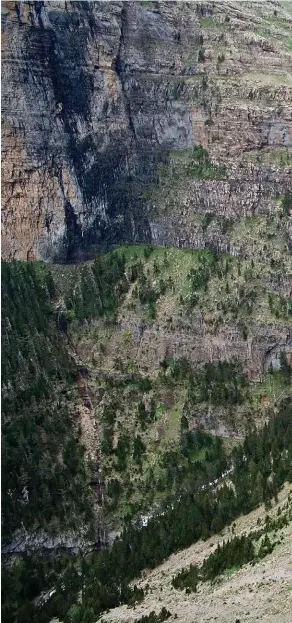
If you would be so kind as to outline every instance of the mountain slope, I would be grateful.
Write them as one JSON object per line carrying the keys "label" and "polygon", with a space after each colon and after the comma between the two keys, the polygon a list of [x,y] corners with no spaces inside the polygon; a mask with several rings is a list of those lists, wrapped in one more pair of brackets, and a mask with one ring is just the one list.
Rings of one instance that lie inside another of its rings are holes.
{"label": "mountain slope", "polygon": [[[290,543],[292,526],[290,521],[287,526],[279,530],[268,532],[270,539],[277,542],[273,552],[254,565],[244,566],[240,569],[233,567],[212,583],[201,584],[197,592],[188,594],[184,591],[175,590],[171,583],[172,579],[182,568],[186,568],[191,564],[201,564],[215,549],[219,543],[243,534],[248,534],[264,525],[266,513],[264,507],[260,507],[255,511],[238,519],[231,532],[231,527],[205,541],[201,541],[187,549],[173,555],[153,571],[145,571],[138,585],[144,588],[147,586],[147,594],[142,603],[135,606],[134,610],[126,606],[114,609],[99,621],[116,623],[140,621],[151,612],[159,613],[164,606],[173,615],[166,620],[171,622],[175,620],[182,623],[221,622],[232,623],[237,620],[243,623],[253,622],[259,620],[268,623],[274,618],[281,623],[289,623],[291,607],[291,587],[292,577]],[[287,485],[279,496],[279,501],[268,513],[271,518],[277,517],[279,507],[285,510],[290,489]]]}
{"label": "mountain slope", "polygon": [[[229,255],[179,249],[158,249],[140,246],[120,248],[85,265],[52,267],[60,306],[69,317],[68,333],[88,389],[92,408],[87,411],[96,428],[108,509],[114,524],[118,527],[124,513],[146,512],[154,504],[160,503],[170,491],[179,490],[183,476],[178,467],[186,464],[181,440],[182,426],[186,426],[192,431],[202,430],[232,446],[241,439],[252,424],[262,425],[277,409],[281,398],[291,394],[290,375],[285,376],[281,358],[291,364],[291,315],[288,297],[281,299],[269,289],[274,269],[257,255],[251,260],[238,261]],[[199,445],[192,458],[194,462],[205,454]],[[283,301],[282,314],[270,302]],[[282,251],[281,258],[290,265],[289,257]],[[218,477],[210,472],[210,481]],[[190,476],[186,474],[185,487]]]}
{"label": "mountain slope", "polygon": [[[158,613],[162,594],[179,608],[171,616],[192,618],[195,603],[200,617],[214,616],[204,605],[213,589],[204,582],[195,598],[173,590],[159,570],[150,573],[154,594],[128,585],[144,568],[157,566],[171,553],[178,572],[181,555],[172,553],[219,531],[247,512],[280,496],[284,480],[291,481],[292,264],[291,259],[292,162],[291,111],[291,5],[285,2],[10,2],[2,3],[3,65],[2,253],[5,260],[2,271],[3,521],[5,577],[3,623],[48,623],[55,615],[66,623],[94,623],[103,612],[119,605],[108,617],[135,618],[154,607]],[[247,617],[250,595],[243,589],[240,613],[219,603],[251,573],[250,568],[214,589],[214,602],[223,618]],[[267,616],[266,589],[259,588],[259,617]],[[276,616],[287,616],[279,601],[287,587],[274,595]],[[188,561],[206,546],[201,543],[185,555]],[[286,539],[279,548],[279,565],[286,551]],[[138,604],[134,613],[121,604]]]}
{"label": "mountain slope", "polygon": [[89,485],[90,471],[85,458],[85,448],[81,442],[78,396],[75,387],[76,369],[68,351],[65,337],[60,330],[56,314],[52,305],[55,289],[50,273],[39,273],[32,263],[2,263],[2,447],[2,538],[9,541],[19,533],[24,541],[29,534],[44,535],[61,535],[66,524],[66,531],[88,529],[92,525],[93,513],[93,499]]}

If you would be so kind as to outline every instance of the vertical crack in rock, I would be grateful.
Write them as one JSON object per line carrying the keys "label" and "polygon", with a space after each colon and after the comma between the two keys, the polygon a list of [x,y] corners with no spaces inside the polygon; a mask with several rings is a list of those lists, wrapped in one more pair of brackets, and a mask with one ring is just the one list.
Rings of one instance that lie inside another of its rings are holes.
{"label": "vertical crack in rock", "polygon": [[125,108],[128,117],[129,127],[132,132],[134,139],[136,135],[135,128],[132,116],[131,109],[131,104],[128,95],[125,83],[124,76],[122,56],[121,52],[124,45],[125,35],[126,22],[127,16],[127,10],[124,1],[121,12],[121,20],[119,45],[115,62],[115,70],[120,82],[125,104]]}

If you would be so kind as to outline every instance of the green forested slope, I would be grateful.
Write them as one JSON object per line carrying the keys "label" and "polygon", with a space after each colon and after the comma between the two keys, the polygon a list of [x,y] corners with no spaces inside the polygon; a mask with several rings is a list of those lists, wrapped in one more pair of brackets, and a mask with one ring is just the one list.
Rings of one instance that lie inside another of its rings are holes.
{"label": "green forested slope", "polygon": [[[93,505],[88,486],[89,478],[80,437],[79,421],[75,414],[76,368],[69,354],[69,343],[79,361],[84,363],[93,402],[92,413],[100,433],[100,451],[106,511],[110,520],[124,521],[124,533],[110,551],[66,557],[60,552],[48,559],[26,554],[5,570],[3,588],[3,619],[5,623],[48,622],[56,615],[65,623],[93,623],[105,609],[144,598],[142,591],[129,589],[129,583],[146,567],[154,567],[170,554],[218,531],[242,513],[247,513],[263,501],[268,507],[286,479],[291,481],[292,444],[291,429],[291,404],[288,397],[291,385],[291,370],[283,354],[279,372],[271,371],[256,388],[247,375],[242,362],[234,358],[197,364],[184,359],[164,356],[151,368],[143,369],[135,346],[136,362],[130,364],[129,331],[121,331],[120,326],[127,313],[151,330],[156,322],[153,340],[158,339],[163,308],[186,319],[191,312],[185,301],[186,294],[196,294],[191,303],[191,308],[201,305],[202,297],[209,298],[210,307],[218,291],[213,288],[224,276],[220,268],[226,266],[226,257],[206,252],[184,252],[137,247],[135,251],[127,247],[98,257],[84,266],[50,267],[40,264],[4,263],[2,268],[3,416],[3,535],[10,540],[19,527],[33,533],[39,528],[55,534],[91,524]],[[249,431],[242,445],[226,444],[221,437],[190,426],[191,419],[201,410],[213,408],[234,413],[245,404],[249,412],[246,427]],[[280,388],[263,412],[270,422],[261,427],[259,391],[264,391],[268,382],[274,389],[276,380]],[[152,506],[152,516],[144,528],[135,524],[137,515]],[[225,484],[217,490],[214,485],[226,469],[233,485]],[[165,437],[157,442],[153,433],[165,419]],[[109,349],[110,340],[114,345],[118,344],[119,359],[113,361]],[[91,356],[91,351],[97,344],[101,356]],[[53,588],[50,598],[38,599],[41,593],[46,594]],[[163,401],[168,396],[167,415]]]}
{"label": "green forested slope", "polygon": [[2,524],[3,536],[11,538],[15,530],[20,528],[31,532],[40,527],[50,532],[63,531],[87,522],[92,517],[92,507],[89,495],[88,480],[84,458],[84,449],[79,442],[78,422],[74,417],[70,403],[75,370],[67,350],[64,337],[57,326],[56,317],[51,301],[55,293],[53,281],[49,270],[40,271],[31,263],[2,263],[2,510]]}
{"label": "green forested slope", "polygon": [[[87,385],[90,389],[94,410],[93,416],[98,433],[106,509],[111,522],[119,529],[124,517],[145,512],[182,487],[191,488],[202,472],[209,474],[210,481],[217,477],[221,466],[217,462],[219,445],[232,445],[243,436],[253,422],[261,424],[272,414],[279,397],[289,393],[289,379],[280,371],[264,374],[265,354],[276,342],[284,346],[291,319],[290,302],[271,290],[280,266],[272,267],[259,257],[243,259],[210,250],[159,248],[142,245],[128,245],[98,256],[95,261],[81,265],[51,266],[59,298],[68,319],[68,332],[81,362],[88,370]],[[181,429],[183,425],[210,433],[208,441],[200,447],[195,434],[189,438],[188,445],[181,443]],[[281,249],[284,275],[289,263],[288,254]],[[282,300],[281,313],[269,303],[271,296],[275,304]]]}
{"label": "green forested slope", "polygon": [[[28,612],[31,621],[49,621],[52,616],[59,615],[65,623],[93,623],[101,612],[122,603],[133,603],[144,598],[142,589],[130,589],[128,583],[140,574],[142,569],[156,566],[172,553],[186,547],[201,538],[205,538],[221,530],[241,514],[245,514],[263,502],[269,509],[273,497],[277,499],[278,492],[286,480],[292,482],[292,420],[291,403],[285,402],[280,406],[278,415],[270,420],[260,431],[252,430],[241,445],[233,451],[231,459],[233,486],[224,485],[217,490],[197,488],[194,484],[193,492],[184,493],[164,507],[163,512],[150,519],[145,528],[128,522],[120,539],[116,541],[111,550],[84,558],[72,557],[64,567],[56,561],[53,568],[44,572],[44,567],[49,565],[28,558],[23,561],[21,567],[17,564],[5,574],[4,590],[8,592],[10,601],[4,600],[4,621],[9,621],[15,608],[18,613],[17,622],[26,623]],[[49,590],[53,583],[54,595],[48,600],[34,607],[31,602],[37,588]],[[225,553],[223,569],[233,564],[234,549],[229,545]],[[39,567],[37,583],[32,572]],[[78,598],[82,590],[82,603]],[[213,572],[213,558],[212,563],[211,576]]]}

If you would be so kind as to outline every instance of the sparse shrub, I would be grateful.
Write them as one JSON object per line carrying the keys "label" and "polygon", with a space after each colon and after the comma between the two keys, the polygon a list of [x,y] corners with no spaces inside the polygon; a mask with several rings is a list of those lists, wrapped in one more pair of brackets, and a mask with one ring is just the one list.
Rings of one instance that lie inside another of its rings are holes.
{"label": "sparse shrub", "polygon": [[244,325],[242,328],[242,335],[244,340],[246,341],[248,336],[248,330],[246,326]]}
{"label": "sparse shrub", "polygon": [[[198,258],[199,262],[199,266],[190,270],[188,277],[190,285],[190,292],[184,300],[181,296],[180,301],[190,310],[197,305],[199,298],[199,291],[203,290],[207,291],[209,278],[210,279],[212,275],[221,274],[222,265],[218,255],[214,252],[210,250],[199,253]],[[206,219],[209,219],[206,214]]]}
{"label": "sparse shrub", "polygon": [[205,62],[205,52],[203,48],[201,48],[199,49],[198,58],[198,62],[203,63]]}
{"label": "sparse shrub", "polygon": [[229,232],[232,228],[234,224],[234,220],[232,218],[222,217],[220,220],[221,230],[224,235]]}
{"label": "sparse shrub", "polygon": [[153,247],[149,245],[144,247],[144,251],[143,252],[145,259],[148,259],[152,253],[154,249],[153,248]]}
{"label": "sparse shrub", "polygon": [[283,197],[281,202],[282,210],[282,215],[285,216],[289,216],[292,210],[292,192],[287,192]]}
{"label": "sparse shrub", "polygon": [[292,303],[291,299],[280,294],[270,292],[268,295],[268,300],[269,308],[271,312],[276,318],[289,319],[292,315]]}
{"label": "sparse shrub", "polygon": [[202,220],[202,228],[204,232],[205,232],[208,227],[214,218],[214,215],[211,213],[208,212],[204,214]]}

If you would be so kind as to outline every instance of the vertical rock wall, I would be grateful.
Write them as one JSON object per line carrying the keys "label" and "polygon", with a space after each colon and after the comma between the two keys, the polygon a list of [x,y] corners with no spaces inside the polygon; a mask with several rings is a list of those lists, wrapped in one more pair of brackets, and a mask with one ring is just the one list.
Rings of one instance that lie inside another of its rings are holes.
{"label": "vertical rock wall", "polygon": [[[193,246],[202,246],[205,233],[197,231],[193,215],[206,211],[238,215],[252,214],[263,204],[266,211],[273,209],[273,199],[291,187],[291,167],[272,167],[254,165],[243,171],[239,158],[244,154],[291,149],[291,52],[285,38],[291,27],[291,16],[280,4],[274,16],[276,2],[187,3],[183,2],[2,2],[2,256],[7,259],[71,260],[88,256],[98,246],[127,241],[153,241],[159,244],[178,244],[181,239]],[[201,143],[213,159],[226,165],[225,179],[214,182],[182,181],[178,195],[173,195],[174,212],[165,214],[164,206],[168,203],[169,185],[161,185],[161,170],[168,170],[173,153],[190,149]],[[268,23],[272,30],[264,35],[259,34]],[[222,248],[226,247],[225,240],[218,239]]]}

